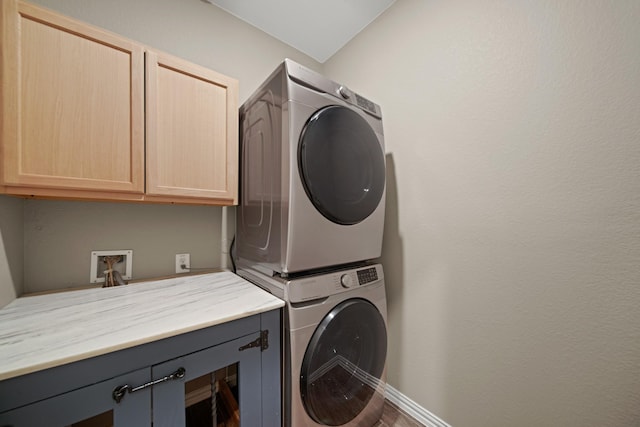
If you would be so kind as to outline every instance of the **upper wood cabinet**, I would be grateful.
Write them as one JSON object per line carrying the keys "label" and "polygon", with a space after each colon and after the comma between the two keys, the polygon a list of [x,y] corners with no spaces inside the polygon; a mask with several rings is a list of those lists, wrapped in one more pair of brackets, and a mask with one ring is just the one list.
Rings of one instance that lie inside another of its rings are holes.
{"label": "upper wood cabinet", "polygon": [[238,136],[238,81],[210,70],[168,55],[152,51],[146,51],[146,70],[147,194],[158,196],[184,196],[223,199],[237,204]]}
{"label": "upper wood cabinet", "polygon": [[2,1],[2,57],[3,119],[2,135],[4,184],[14,186],[85,190],[101,190],[137,193],[144,193],[144,66],[143,47],[127,40],[22,2]]}
{"label": "upper wood cabinet", "polygon": [[207,69],[146,48],[141,44],[21,1],[3,0],[1,7],[2,78],[1,107],[1,192],[14,195],[94,200],[109,200],[231,205],[237,203],[237,171],[238,81]]}

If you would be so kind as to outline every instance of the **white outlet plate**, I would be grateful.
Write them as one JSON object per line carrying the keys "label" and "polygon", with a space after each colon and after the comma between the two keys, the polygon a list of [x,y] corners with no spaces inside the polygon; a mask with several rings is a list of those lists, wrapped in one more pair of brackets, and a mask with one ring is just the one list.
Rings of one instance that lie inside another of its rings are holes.
{"label": "white outlet plate", "polygon": [[105,279],[103,273],[104,268],[99,268],[101,261],[100,257],[122,255],[124,259],[123,263],[118,263],[115,267],[121,274],[122,278],[129,281],[132,277],[132,266],[133,250],[110,250],[108,251],[91,251],[90,278],[90,283],[104,283]]}
{"label": "white outlet plate", "polygon": [[[175,272],[178,273],[185,273],[190,272],[190,254],[186,253],[187,254],[176,254],[175,259]],[[186,268],[182,268],[182,264],[186,266]]]}

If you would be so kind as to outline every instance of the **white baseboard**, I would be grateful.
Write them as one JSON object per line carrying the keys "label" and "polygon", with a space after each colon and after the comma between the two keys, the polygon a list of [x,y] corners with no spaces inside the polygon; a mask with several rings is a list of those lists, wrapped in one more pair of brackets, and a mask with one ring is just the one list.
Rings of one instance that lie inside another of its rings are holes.
{"label": "white baseboard", "polygon": [[385,395],[387,399],[401,410],[409,415],[419,422],[428,427],[451,427],[451,426],[409,398],[393,387],[387,384],[386,387]]}

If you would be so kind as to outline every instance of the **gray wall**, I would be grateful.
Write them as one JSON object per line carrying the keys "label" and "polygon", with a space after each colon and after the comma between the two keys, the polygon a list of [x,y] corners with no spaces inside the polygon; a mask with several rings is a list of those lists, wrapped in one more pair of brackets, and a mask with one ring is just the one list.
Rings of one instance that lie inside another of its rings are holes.
{"label": "gray wall", "polygon": [[455,1],[399,0],[382,16],[325,64],[325,73],[382,105],[389,165],[388,208],[383,259],[388,285],[390,336],[388,377],[389,383],[455,427],[561,426],[565,427],[640,426],[640,34],[640,2],[634,0],[604,1]]}
{"label": "gray wall", "polygon": [[9,303],[23,293],[23,256],[24,252],[23,247],[23,203],[21,199],[4,196],[0,196],[0,308]]}
{"label": "gray wall", "polygon": [[[221,208],[217,207],[91,203],[64,201],[30,200],[26,201],[2,197],[0,209],[10,206],[16,213],[24,203],[24,261],[22,265],[22,244],[13,231],[14,226],[22,232],[22,218],[18,215],[2,220],[2,237],[5,243],[5,253],[0,252],[0,305],[11,300],[14,294],[88,285],[91,250],[133,249],[133,278],[149,278],[175,273],[175,253],[190,252],[192,267],[220,267]],[[49,8],[231,76],[240,81],[240,102],[247,98],[253,91],[286,56],[320,72],[321,65],[309,57],[282,43],[216,7],[197,0],[38,0],[31,1]],[[7,263],[12,264],[11,281],[5,271]],[[21,276],[24,267],[24,284]]]}
{"label": "gray wall", "polygon": [[133,278],[140,279],[158,277],[175,273],[175,253],[191,253],[191,267],[198,268],[214,268],[220,266],[221,209],[217,207],[137,204],[122,204],[93,202],[26,200],[24,210],[24,246],[25,256],[24,291],[28,293],[42,290],[75,287],[89,284],[90,255],[93,250],[133,249]]}

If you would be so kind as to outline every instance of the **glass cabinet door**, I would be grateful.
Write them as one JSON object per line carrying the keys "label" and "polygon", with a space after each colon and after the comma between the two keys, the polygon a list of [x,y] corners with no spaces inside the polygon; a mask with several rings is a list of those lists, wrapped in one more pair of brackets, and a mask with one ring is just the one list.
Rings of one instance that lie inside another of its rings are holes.
{"label": "glass cabinet door", "polygon": [[261,347],[247,346],[258,338],[260,334],[256,333],[241,338],[157,365],[152,366],[152,377],[162,378],[183,367],[185,373],[182,379],[153,386],[153,427],[220,427],[261,426]]}
{"label": "glass cabinet door", "polygon": [[0,426],[23,427],[43,426],[52,427],[109,427],[150,426],[151,422],[150,410],[151,398],[150,388],[136,392],[126,394],[118,404],[113,398],[113,390],[123,385],[128,384],[132,386],[149,382],[150,378],[150,369],[146,368],[122,375],[93,385],[82,388],[10,411],[0,414]]}

